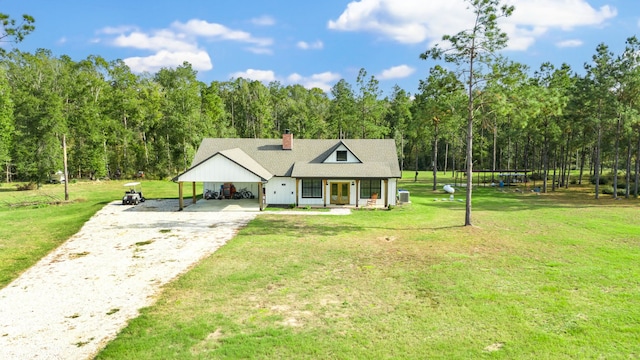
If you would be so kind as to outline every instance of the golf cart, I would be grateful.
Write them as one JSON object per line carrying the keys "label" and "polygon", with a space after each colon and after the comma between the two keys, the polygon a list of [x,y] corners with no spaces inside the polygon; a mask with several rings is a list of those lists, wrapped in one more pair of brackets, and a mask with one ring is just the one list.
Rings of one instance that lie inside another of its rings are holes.
{"label": "golf cart", "polygon": [[[122,205],[136,205],[140,202],[146,201],[142,194],[141,190],[141,186],[140,182],[132,182],[124,184],[124,186],[130,188],[130,190],[126,191],[124,196],[122,200]],[[140,191],[137,189],[140,188]]]}

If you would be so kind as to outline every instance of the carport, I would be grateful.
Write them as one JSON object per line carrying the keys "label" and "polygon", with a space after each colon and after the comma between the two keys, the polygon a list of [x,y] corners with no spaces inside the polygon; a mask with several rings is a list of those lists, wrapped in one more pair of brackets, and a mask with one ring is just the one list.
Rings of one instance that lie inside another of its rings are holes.
{"label": "carport", "polygon": [[[196,187],[196,183],[201,182],[206,185],[216,188],[217,184],[232,183],[256,185],[257,189],[257,193],[253,201],[257,202],[259,206],[259,210],[263,210],[265,205],[263,193],[263,184],[274,176],[239,148],[235,148],[218,152],[206,159],[194,165],[188,170],[174,178],[173,181],[178,183],[179,189],[179,209],[184,210],[184,183],[192,182],[192,201],[195,205],[197,200]],[[210,201],[226,201],[224,200],[207,200]]]}
{"label": "carport", "polygon": [[254,199],[219,200],[212,199],[208,200],[204,199],[200,199],[194,204],[190,204],[183,209],[183,211],[190,212],[260,212],[259,203]]}

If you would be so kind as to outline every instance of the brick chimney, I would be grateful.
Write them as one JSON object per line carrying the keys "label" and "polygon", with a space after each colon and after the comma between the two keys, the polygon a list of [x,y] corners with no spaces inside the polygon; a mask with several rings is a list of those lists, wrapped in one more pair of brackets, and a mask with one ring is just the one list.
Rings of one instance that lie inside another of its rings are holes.
{"label": "brick chimney", "polygon": [[285,150],[292,150],[293,148],[293,134],[289,132],[291,131],[288,129],[286,129],[284,134],[282,136],[282,149]]}

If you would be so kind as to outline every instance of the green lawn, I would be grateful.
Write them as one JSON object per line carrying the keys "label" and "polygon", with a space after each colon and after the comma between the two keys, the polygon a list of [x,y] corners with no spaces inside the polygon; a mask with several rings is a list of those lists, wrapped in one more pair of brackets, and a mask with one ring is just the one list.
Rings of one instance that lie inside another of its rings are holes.
{"label": "green lawn", "polygon": [[[166,288],[155,305],[142,311],[97,358],[106,359],[250,358],[255,359],[424,359],[428,358],[571,359],[627,359],[640,357],[640,202],[636,200],[594,200],[589,187],[569,189],[542,195],[510,189],[481,188],[474,190],[473,227],[464,227],[464,193],[456,193],[454,202],[441,190],[434,192],[427,174],[422,171],[416,184],[410,171],[399,187],[410,191],[412,203],[390,210],[360,210],[349,216],[286,216],[276,212],[259,215],[230,242]],[[0,230],[0,275],[10,280],[74,232],[102,205],[121,196],[122,182],[73,184],[72,204],[12,208],[0,205]],[[144,188],[147,197],[177,196],[177,186],[169,182],[153,182]],[[0,187],[2,204],[20,194]],[[36,222],[40,230],[31,230]]]}
{"label": "green lawn", "polygon": [[411,192],[412,204],[387,211],[357,211],[348,217],[262,215],[241,231],[233,240],[180,279],[168,286],[156,305],[145,310],[97,357],[101,359],[234,358],[268,359],[283,358],[332,359],[362,359],[489,358],[516,359],[634,358],[640,357],[640,206],[637,201],[593,200],[586,188],[548,195],[483,188],[474,191],[474,227],[460,226],[464,221],[464,194],[460,193],[452,203],[442,191],[431,192],[428,179],[414,184],[411,177],[400,185]]}

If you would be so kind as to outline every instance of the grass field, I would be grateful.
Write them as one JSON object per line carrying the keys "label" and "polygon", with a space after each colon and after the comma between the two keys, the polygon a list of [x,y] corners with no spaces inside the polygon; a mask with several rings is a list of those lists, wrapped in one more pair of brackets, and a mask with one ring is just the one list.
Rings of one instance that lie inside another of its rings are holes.
{"label": "grass field", "polygon": [[[111,201],[122,199],[125,181],[106,181],[102,182],[79,182],[69,184],[69,202],[64,202],[64,184],[47,184],[37,190],[17,191],[13,184],[1,184],[0,189],[0,248],[0,288],[5,286],[38,260],[76,233],[93,214]],[[178,197],[178,185],[168,181],[145,181],[143,185],[144,197],[151,198]]]}
{"label": "grass field", "polygon": [[[412,203],[386,211],[361,210],[349,216],[288,216],[275,213],[262,214],[242,230],[233,240],[165,289],[155,306],[146,309],[99,355],[100,359],[244,358],[370,359],[481,358],[516,359],[627,359],[640,357],[640,204],[639,200],[594,200],[589,188],[570,189],[542,195],[483,187],[474,191],[473,227],[464,227],[464,193],[457,193],[453,202],[441,191],[431,191],[430,179],[422,175],[417,184],[409,177],[399,186],[410,191]],[[94,194],[96,198],[60,207],[82,206],[85,219],[112,197]],[[0,210],[1,221],[23,221],[16,211],[46,212],[48,208]],[[34,219],[57,217],[68,210],[34,215]],[[175,197],[175,184],[166,192]],[[18,243],[2,244],[4,250]]]}

